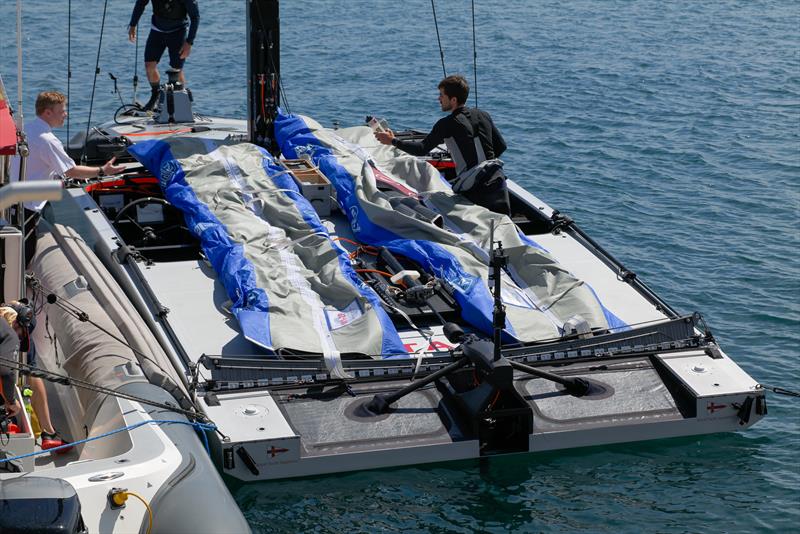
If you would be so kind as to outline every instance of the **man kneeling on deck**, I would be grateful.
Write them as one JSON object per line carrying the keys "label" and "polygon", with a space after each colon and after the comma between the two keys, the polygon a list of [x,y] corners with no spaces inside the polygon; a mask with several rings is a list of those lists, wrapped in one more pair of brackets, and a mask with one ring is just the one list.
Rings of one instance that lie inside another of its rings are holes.
{"label": "man kneeling on deck", "polygon": [[469,92],[469,84],[463,76],[455,75],[444,78],[438,85],[441,110],[452,112],[437,122],[429,134],[421,141],[400,140],[391,130],[375,132],[375,136],[381,144],[392,145],[407,153],[418,156],[426,155],[434,148],[444,142],[456,166],[456,179],[452,184],[454,192],[461,194],[473,202],[498,213],[509,214],[510,208],[505,176],[502,170],[502,161],[497,159],[507,148],[505,141],[493,122],[489,114],[482,110],[465,106]]}

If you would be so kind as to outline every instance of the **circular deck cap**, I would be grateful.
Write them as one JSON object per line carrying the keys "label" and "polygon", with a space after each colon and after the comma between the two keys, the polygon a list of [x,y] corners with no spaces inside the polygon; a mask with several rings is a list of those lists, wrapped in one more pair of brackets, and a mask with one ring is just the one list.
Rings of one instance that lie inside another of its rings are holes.
{"label": "circular deck cap", "polygon": [[261,417],[265,416],[269,412],[265,406],[257,404],[247,404],[245,405],[241,405],[235,409],[235,413],[242,416],[247,417]]}

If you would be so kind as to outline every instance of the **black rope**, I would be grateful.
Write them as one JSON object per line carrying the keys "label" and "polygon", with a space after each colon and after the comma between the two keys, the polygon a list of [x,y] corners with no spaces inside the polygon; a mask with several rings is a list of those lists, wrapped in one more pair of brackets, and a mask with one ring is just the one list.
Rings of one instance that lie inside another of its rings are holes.
{"label": "black rope", "polygon": [[771,391],[776,394],[783,395],[800,398],[800,392],[797,392],[783,388],[779,387],[760,384],[758,385],[762,388]]}
{"label": "black rope", "polygon": [[[130,345],[127,341],[104,328],[90,319],[89,315],[71,302],[58,296],[53,292],[44,287],[38,279],[32,276],[28,278],[29,284],[35,293],[46,293],[46,301],[57,306],[76,319],[82,322],[87,322],[105,334],[127,347],[134,353],[150,362],[158,368],[166,377],[170,374],[156,361],[149,356]],[[54,295],[51,303],[50,295]]]}
{"label": "black rope", "polygon": [[49,382],[78,387],[90,391],[124,399],[182,414],[192,419],[208,421],[207,417],[202,413],[198,411],[187,410],[171,404],[154,401],[145,398],[96,385],[89,382],[43,369],[26,363],[0,356],[0,361],[5,366],[17,371],[22,375],[40,378]]}
{"label": "black rope", "polygon": [[135,104],[139,80],[138,75],[138,52],[139,46],[138,29],[139,27],[137,23],[135,38],[135,58],[134,65],[133,88],[133,96],[132,103]]}
{"label": "black rope", "polygon": [[[282,97],[283,104],[288,114],[291,114],[291,111],[281,75],[278,75],[278,80],[280,93]],[[273,67],[274,69],[274,64]]]}
{"label": "black rope", "polygon": [[443,72],[443,76],[445,77],[447,76],[445,66],[444,54],[439,32],[438,23],[435,7],[434,0],[431,0],[432,11],[435,25],[437,38],[440,54]]}
{"label": "black rope", "polygon": [[[70,90],[72,73],[71,72],[71,0],[68,1],[68,37],[67,41],[68,49],[67,74],[67,107],[69,107],[70,101]],[[66,136],[68,145],[69,144],[70,130],[70,116],[68,112],[67,119]]]}
{"label": "black rope", "polygon": [[477,51],[476,42],[475,19],[475,5],[474,0],[471,1],[472,15],[472,26],[473,48],[473,58],[474,80],[474,87],[475,107],[478,108],[478,89],[477,66]]}
{"label": "black rope", "polygon": [[80,159],[81,164],[86,163],[86,150],[87,148],[92,115],[94,98],[95,94],[97,78],[100,72],[99,65],[106,16],[108,0],[105,0],[102,18],[100,37],[98,45],[96,60],[95,72],[92,89],[90,102],[89,113],[87,121],[86,132]]}

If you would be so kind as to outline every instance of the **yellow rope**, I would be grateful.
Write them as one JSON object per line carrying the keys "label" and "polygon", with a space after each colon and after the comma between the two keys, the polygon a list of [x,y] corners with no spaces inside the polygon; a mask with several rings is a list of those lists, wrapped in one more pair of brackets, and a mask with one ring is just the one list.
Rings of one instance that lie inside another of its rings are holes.
{"label": "yellow rope", "polygon": [[114,502],[118,505],[123,505],[129,496],[133,496],[142,502],[146,508],[148,513],[148,518],[149,522],[146,534],[150,534],[152,528],[153,522],[153,517],[152,510],[150,506],[147,502],[142,496],[135,492],[123,491],[114,494],[113,497]]}

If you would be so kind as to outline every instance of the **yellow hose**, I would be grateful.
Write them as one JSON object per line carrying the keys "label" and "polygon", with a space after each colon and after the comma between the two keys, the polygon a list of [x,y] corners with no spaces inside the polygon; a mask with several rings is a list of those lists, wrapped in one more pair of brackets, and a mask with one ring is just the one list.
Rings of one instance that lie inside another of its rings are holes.
{"label": "yellow hose", "polygon": [[146,534],[150,534],[153,523],[153,516],[151,507],[142,496],[135,492],[123,491],[119,491],[112,495],[113,500],[116,505],[121,506],[126,502],[129,496],[133,496],[142,502],[147,509],[149,522]]}

